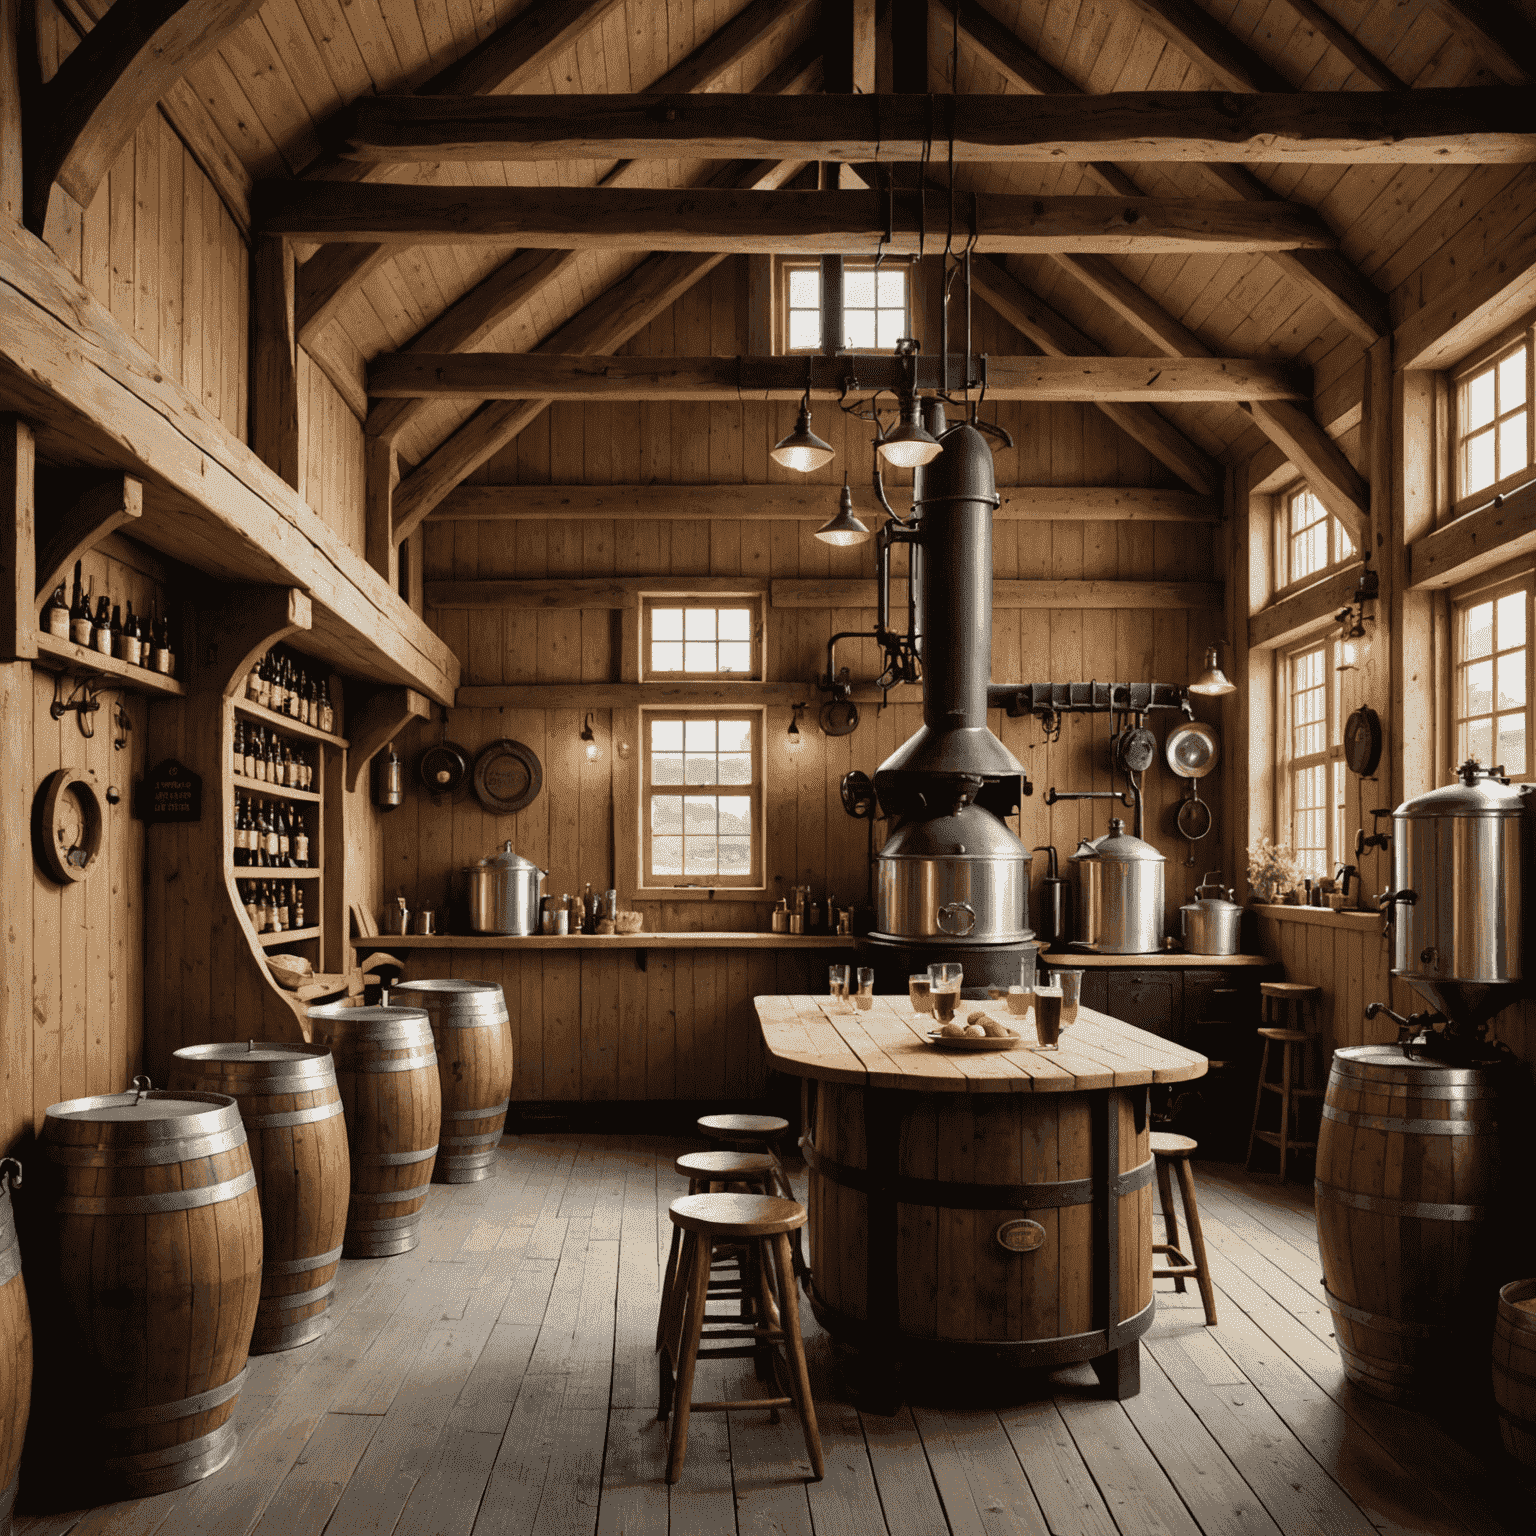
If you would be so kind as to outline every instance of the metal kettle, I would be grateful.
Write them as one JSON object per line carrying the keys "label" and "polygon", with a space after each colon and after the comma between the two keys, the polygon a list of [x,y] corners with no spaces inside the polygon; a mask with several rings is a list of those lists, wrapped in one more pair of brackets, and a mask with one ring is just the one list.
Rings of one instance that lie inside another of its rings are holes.
{"label": "metal kettle", "polygon": [[1220,871],[1213,871],[1205,876],[1195,890],[1196,901],[1180,906],[1180,934],[1187,952],[1200,955],[1227,956],[1239,954],[1242,907],[1233,900],[1234,890],[1227,887],[1223,896]]}
{"label": "metal kettle", "polygon": [[1075,946],[1108,954],[1145,954],[1161,950],[1164,920],[1164,856],[1150,844],[1125,832],[1123,821],[1117,818],[1111,820],[1106,836],[1081,843],[1071,859],[1078,872]]}

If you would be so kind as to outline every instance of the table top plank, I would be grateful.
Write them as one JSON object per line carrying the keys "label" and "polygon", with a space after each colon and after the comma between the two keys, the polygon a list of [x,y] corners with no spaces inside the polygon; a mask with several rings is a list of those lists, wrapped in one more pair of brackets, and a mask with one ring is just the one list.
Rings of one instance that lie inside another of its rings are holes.
{"label": "table top plank", "polygon": [[[877,996],[868,1008],[836,1012],[830,996],[784,995],[754,998],[770,1065],[790,1075],[921,1092],[1075,1092],[1182,1081],[1205,1074],[1207,1058],[1113,1017],[1083,1007],[1055,1053],[1022,1047],[998,1052],[947,1052],[928,1043],[932,1017],[918,1014],[903,995]],[[1007,1019],[1027,1037],[1033,1033],[1031,1019]],[[1008,1018],[992,1006],[993,1017]]]}

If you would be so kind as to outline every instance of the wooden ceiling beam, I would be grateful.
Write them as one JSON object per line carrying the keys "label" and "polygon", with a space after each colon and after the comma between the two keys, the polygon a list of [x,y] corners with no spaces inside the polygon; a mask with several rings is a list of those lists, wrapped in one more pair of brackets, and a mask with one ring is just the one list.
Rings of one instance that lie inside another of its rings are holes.
{"label": "wooden ceiling beam", "polygon": [[[1390,312],[1386,297],[1338,251],[1277,251],[1269,254],[1285,273],[1322,301],[1329,312],[1357,337],[1371,344],[1390,329]],[[1067,94],[1078,88],[1046,64],[1015,35],[975,2],[959,11],[962,41],[973,47],[1020,89],[1046,94]],[[1201,167],[1218,186],[1245,202],[1267,202],[1275,194],[1245,166],[1208,161]],[[1114,195],[1139,197],[1143,191],[1133,178],[1109,161],[1093,161],[1088,168]],[[934,0],[937,4],[953,5],[955,0]]]}
{"label": "wooden ceiling beam", "polygon": [[1509,0],[1427,0],[1428,5],[1454,34],[1464,39],[1501,79],[1512,85],[1524,84],[1536,77],[1536,35]]}
{"label": "wooden ceiling beam", "polygon": [[1410,89],[1409,83],[1400,78],[1356,38],[1354,34],[1314,0],[1284,0],[1301,21],[1315,30],[1362,75],[1381,91],[1401,91]]}
{"label": "wooden ceiling beam", "polygon": [[1192,0],[1121,0],[1194,62],[1204,68],[1227,90],[1250,92],[1283,92],[1291,89],[1288,80],[1252,49],[1243,44]]}
{"label": "wooden ceiling beam", "polygon": [[[994,261],[982,260],[972,263],[972,285],[976,294],[1048,356],[1089,355],[1103,351]],[[1221,495],[1225,475],[1214,460],[1150,405],[1096,402],[1095,407],[1195,490],[1206,495]]]}
{"label": "wooden ceiling beam", "polygon": [[[369,369],[368,392],[377,397],[415,398],[686,401],[696,403],[793,402],[807,392],[815,400],[836,402],[848,392],[901,391],[908,375],[905,362],[888,354],[705,357],[476,352],[457,354],[395,354],[378,357]],[[991,355],[971,359],[969,373],[991,401],[1089,401],[1187,403],[1310,399],[1310,370],[1274,361],[1204,357],[1187,359],[1093,356],[1032,357]],[[916,387],[929,392],[941,388],[941,359],[919,357],[915,364]],[[967,372],[965,358],[950,358],[950,377],[959,381]]]}
{"label": "wooden ceiling beam", "polygon": [[[838,488],[798,477],[795,482],[743,484],[515,485],[460,485],[430,514],[430,521],[664,520],[669,521],[825,521]],[[1158,488],[1109,486],[1087,487],[1003,486],[997,487],[1003,502],[994,516],[1002,521],[1216,522],[1221,516],[1220,498]],[[879,515],[873,494],[864,487],[852,489],[856,512]]]}
{"label": "wooden ceiling beam", "polygon": [[360,98],[350,109],[343,155],[365,163],[784,157],[823,161],[922,161],[941,143],[957,162],[1003,164],[1075,161],[1435,165],[1523,163],[1536,159],[1536,135],[1528,105],[1519,89],[1479,87],[1387,92],[1132,92],[1101,94],[900,96],[826,94],[806,101],[788,115],[771,98],[750,94],[519,95],[490,97],[384,96]]}
{"label": "wooden ceiling beam", "polygon": [[[443,93],[471,96],[514,90],[547,64],[611,9],[618,0],[554,0],[529,6],[458,63],[432,78],[415,94],[419,97]],[[752,51],[795,20],[810,0],[755,0],[653,85],[652,89],[673,93],[707,89]],[[391,245],[382,242],[364,246],[337,243],[322,246],[298,270],[296,313],[300,345],[305,345],[328,323],[346,296],[391,255]],[[329,153],[303,173],[306,180],[361,181],[381,166],[363,164]],[[604,178],[605,184],[624,185],[628,170],[620,164]],[[335,139],[337,124],[327,125],[326,137]]]}
{"label": "wooden ceiling beam", "polygon": [[146,114],[176,85],[183,73],[259,9],[262,0],[139,0],[132,4],[114,5],[83,38],[49,81],[39,86],[26,112],[23,141],[26,170],[25,213],[28,226],[41,235],[51,187],[56,181],[82,208],[89,206],[100,184]]}
{"label": "wooden ceiling beam", "polygon": [[[323,185],[271,180],[256,185],[255,210],[260,231],[302,240],[478,245],[515,241],[529,248],[869,256],[887,231],[891,206],[884,191],[739,191],[680,189]],[[976,252],[1039,254],[1061,249],[1109,253],[1214,252],[1333,247],[1336,239],[1315,214],[1285,203],[1247,204],[1220,201],[981,194],[967,200],[966,223],[974,216]],[[884,246],[887,255],[913,255],[948,223],[948,198],[940,192],[897,194],[893,229]]]}

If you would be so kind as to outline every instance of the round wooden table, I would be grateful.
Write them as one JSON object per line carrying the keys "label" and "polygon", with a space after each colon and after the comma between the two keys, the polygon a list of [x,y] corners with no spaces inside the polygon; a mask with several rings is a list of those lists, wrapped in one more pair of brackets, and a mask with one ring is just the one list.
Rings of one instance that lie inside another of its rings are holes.
{"label": "round wooden table", "polygon": [[[1201,1077],[1206,1058],[1106,1015],[1082,1008],[1057,1051],[943,1052],[925,1038],[935,1023],[899,996],[876,996],[868,1009],[834,1012],[830,997],[765,995],[754,1000],[771,1066],[802,1079],[811,1253],[807,1292],[818,1320],[877,1376],[899,1360],[959,1372],[993,1372],[996,1367],[1047,1368],[1088,1360],[1111,1396],[1122,1399],[1139,1391],[1139,1340],[1153,1318],[1153,1163],[1149,1147],[1149,1087]],[[1003,1005],[987,1004],[986,1010],[1033,1042],[1033,1019],[1010,1020]]]}

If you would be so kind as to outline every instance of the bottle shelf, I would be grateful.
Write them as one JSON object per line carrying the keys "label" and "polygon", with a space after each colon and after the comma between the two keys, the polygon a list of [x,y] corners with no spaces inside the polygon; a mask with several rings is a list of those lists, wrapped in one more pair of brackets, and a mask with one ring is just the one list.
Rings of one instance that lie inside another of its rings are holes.
{"label": "bottle shelf", "polygon": [[226,872],[232,878],[243,880],[272,880],[283,881],[299,879],[320,879],[322,869],[315,867],[288,868],[279,866],[242,866],[231,864],[226,865]]}
{"label": "bottle shelf", "polygon": [[247,698],[238,698],[233,703],[235,712],[245,718],[270,727],[279,732],[295,737],[318,742],[327,746],[344,749],[350,744],[345,738],[316,728],[264,707]]}
{"label": "bottle shelf", "polygon": [[322,934],[319,925],[295,930],[284,930],[256,935],[261,948],[268,949],[289,943],[316,939]]}
{"label": "bottle shelf", "polygon": [[36,636],[39,665],[60,670],[71,667],[114,679],[119,686],[143,693],[174,697],[185,697],[187,691],[184,683],[173,677],[169,677],[40,631]]}
{"label": "bottle shelf", "polygon": [[319,804],[322,797],[318,793],[275,784],[231,772],[229,776],[231,784],[239,791],[258,797],[273,797],[302,803]]}

